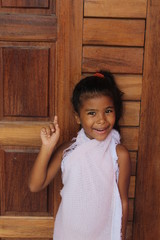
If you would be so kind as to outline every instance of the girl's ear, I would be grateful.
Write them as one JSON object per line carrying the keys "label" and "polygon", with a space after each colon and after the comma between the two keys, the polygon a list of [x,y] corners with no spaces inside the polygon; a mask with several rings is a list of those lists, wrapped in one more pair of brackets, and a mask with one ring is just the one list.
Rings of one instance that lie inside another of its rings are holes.
{"label": "girl's ear", "polygon": [[75,119],[77,123],[77,124],[81,124],[80,118],[78,114],[79,113],[74,113]]}

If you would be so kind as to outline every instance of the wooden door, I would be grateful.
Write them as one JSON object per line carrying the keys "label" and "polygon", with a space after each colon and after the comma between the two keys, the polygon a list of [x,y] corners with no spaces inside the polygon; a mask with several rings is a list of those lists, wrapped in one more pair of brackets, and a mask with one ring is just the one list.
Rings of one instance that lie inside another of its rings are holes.
{"label": "wooden door", "polygon": [[47,240],[52,238],[54,219],[60,199],[59,192],[61,184],[59,175],[47,188],[39,193],[30,193],[27,184],[29,172],[39,150],[41,143],[39,135],[41,127],[51,121],[56,113],[59,117],[59,121],[62,134],[60,141],[67,140],[75,130],[71,115],[70,102],[70,94],[73,84],[80,78],[81,70],[82,26],[82,1],[78,0],[73,2],[64,0],[2,0],[0,3],[0,239],[42,239]]}
{"label": "wooden door", "polygon": [[143,79],[142,96],[141,122],[140,127],[139,152],[137,170],[136,193],[135,210],[133,234],[133,240],[149,240],[160,239],[160,123],[160,92],[159,94],[160,88],[160,1],[156,0],[148,0],[146,28],[146,41],[145,46],[144,69]]}

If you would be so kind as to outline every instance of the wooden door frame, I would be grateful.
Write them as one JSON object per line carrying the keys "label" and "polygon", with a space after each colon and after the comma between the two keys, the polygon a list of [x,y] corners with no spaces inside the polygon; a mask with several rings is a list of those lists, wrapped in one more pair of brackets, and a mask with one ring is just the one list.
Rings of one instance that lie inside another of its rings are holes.
{"label": "wooden door frame", "polygon": [[[72,90],[76,82],[78,82],[81,76],[82,52],[82,40],[83,18],[83,1],[79,0],[75,1],[57,0],[56,3],[56,13],[58,20],[58,24],[59,32],[58,30],[57,53],[57,72],[56,80],[57,84],[56,88],[57,90],[55,95],[58,100],[54,110],[59,117],[59,124],[63,131],[60,138],[60,142],[68,141],[76,132],[76,127],[72,112],[71,99]],[[57,211],[60,200],[60,196],[56,195],[54,201],[57,205],[54,209],[54,217]],[[55,188],[60,189],[61,187],[61,181],[60,176],[55,179]]]}
{"label": "wooden door frame", "polygon": [[64,132],[63,137],[62,135],[63,140],[68,140],[71,136],[74,131],[73,117],[71,113],[72,113],[71,108],[71,95],[73,87],[79,80],[81,76],[82,50],[82,35],[83,13],[83,1],[80,0],[76,1],[70,1],[60,0],[62,1],[57,0],[56,9],[58,20],[58,24],[59,32],[58,30],[57,53],[57,77],[56,75],[57,81],[57,93],[56,97],[59,99],[57,107],[55,111],[57,112],[58,116],[62,116],[59,120],[60,126],[63,126]]}
{"label": "wooden door frame", "polygon": [[160,2],[157,0],[148,0],[147,16],[145,49],[144,62],[144,70],[142,90],[141,115],[139,145],[139,154],[137,168],[136,191],[135,211],[133,240],[144,240],[160,239],[160,190],[159,186],[160,178],[160,128],[159,124],[160,120],[160,109],[159,111],[160,95],[159,91],[160,89],[160,31],[159,25],[160,19]]}

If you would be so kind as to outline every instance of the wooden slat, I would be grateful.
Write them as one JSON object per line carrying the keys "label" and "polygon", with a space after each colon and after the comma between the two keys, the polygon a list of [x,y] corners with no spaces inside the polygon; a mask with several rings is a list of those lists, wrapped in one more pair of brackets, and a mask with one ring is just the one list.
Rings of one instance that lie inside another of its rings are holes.
{"label": "wooden slat", "polygon": [[118,86],[123,93],[124,93],[123,98],[125,100],[139,100],[141,99],[142,85],[142,75],[115,75],[115,79]]}
{"label": "wooden slat", "polygon": [[133,221],[133,217],[134,203],[134,199],[129,199],[129,208],[128,217],[128,221]]}
{"label": "wooden slat", "polygon": [[0,217],[0,237],[8,237],[17,239],[18,238],[32,238],[30,239],[39,238],[52,238],[53,232],[53,228],[54,222],[53,218],[37,217],[32,218],[30,217]]}
{"label": "wooden slat", "polygon": [[84,16],[88,16],[105,17],[112,17],[121,18],[119,17],[126,18],[145,18],[146,16],[146,0],[100,0],[102,1],[96,0],[85,0],[84,3]]}
{"label": "wooden slat", "polygon": [[107,19],[86,18],[85,20],[84,18],[83,39],[83,44],[94,45],[110,45],[129,46],[142,46],[144,45],[144,41],[145,21],[143,20],[133,20]]}
{"label": "wooden slat", "polygon": [[139,120],[140,106],[140,102],[123,102],[124,110],[124,112],[122,118],[120,120],[120,125],[123,126],[139,126]]}
{"label": "wooden slat", "polygon": [[45,41],[55,41],[57,37],[57,20],[55,16],[42,16],[26,15],[22,14],[16,15],[1,14],[0,17],[0,40],[15,41]]}
{"label": "wooden slat", "polygon": [[137,152],[130,152],[131,166],[131,175],[135,176],[136,175],[136,171],[137,157]]}
{"label": "wooden slat", "polygon": [[133,229],[132,224],[133,226],[132,222],[128,222],[127,224],[126,235],[126,240],[132,240],[132,227]]}
{"label": "wooden slat", "polygon": [[122,127],[121,130],[121,134],[122,142],[129,150],[133,151],[138,150],[138,142],[139,128],[137,127]]}
{"label": "wooden slat", "polygon": [[[115,80],[118,86],[123,93],[123,100],[141,100],[142,84],[142,75],[138,75],[118,74],[114,74]],[[93,74],[84,74],[80,77],[83,78],[90,76]]]}
{"label": "wooden slat", "polygon": [[128,195],[129,198],[134,198],[135,196],[135,183],[136,177],[135,176],[131,176],[130,181],[130,183]]}
{"label": "wooden slat", "polygon": [[142,73],[143,55],[143,50],[142,48],[138,48],[108,47],[98,47],[84,46],[83,49],[83,60],[82,71],[85,72],[93,72],[101,70],[109,70],[113,73],[135,73],[140,74]]}

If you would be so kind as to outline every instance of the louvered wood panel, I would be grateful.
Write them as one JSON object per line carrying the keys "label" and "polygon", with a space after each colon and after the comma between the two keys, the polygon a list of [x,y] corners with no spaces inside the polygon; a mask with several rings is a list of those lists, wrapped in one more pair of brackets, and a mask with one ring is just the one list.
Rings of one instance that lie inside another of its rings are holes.
{"label": "louvered wood panel", "polygon": [[139,128],[137,127],[122,127],[121,130],[121,134],[122,142],[129,150],[134,151],[138,150],[138,142],[139,132]]}
{"label": "louvered wood panel", "polygon": [[132,240],[132,230],[133,226],[132,228],[132,222],[128,222],[127,224],[126,235],[126,240]]}
{"label": "louvered wood panel", "polygon": [[136,177],[135,176],[131,176],[130,181],[129,191],[128,196],[130,198],[134,198],[135,196],[135,183]]}
{"label": "louvered wood panel", "polygon": [[140,102],[126,102],[126,100],[123,104],[124,107],[122,119],[121,117],[119,124],[122,126],[139,126],[139,122],[140,106]]}
{"label": "louvered wood panel", "polygon": [[84,16],[106,17],[125,18],[145,18],[146,16],[146,8],[147,0],[100,0],[102,1],[96,0],[85,0],[84,3]]}
{"label": "louvered wood panel", "polygon": [[112,45],[117,46],[115,45],[122,46],[143,46],[144,44],[145,21],[146,20],[134,20],[108,19],[102,18],[104,19],[98,18],[100,19],[92,18],[84,18],[83,39],[83,44],[92,45]]}
{"label": "louvered wood panel", "polygon": [[133,212],[134,214],[135,189],[137,162],[139,131],[142,87],[143,63],[143,59],[145,35],[145,23],[147,4],[147,0],[134,1],[132,0],[127,1],[107,0],[97,1],[99,0],[84,0],[84,12],[83,45],[83,56],[82,67],[83,75],[89,75],[100,70],[109,70],[114,73],[117,84],[123,93],[124,112],[123,117],[120,121],[122,142],[130,151],[132,174],[129,190],[129,212],[127,228],[127,233],[126,240],[132,240],[132,223],[134,219]]}
{"label": "louvered wood panel", "polygon": [[[120,74],[114,74],[115,80],[118,86],[123,93],[124,93],[122,97],[124,101],[125,100],[133,100],[138,101],[136,100],[141,100],[142,84],[142,75],[138,75]],[[83,78],[87,76],[90,76],[90,74],[84,74],[80,77]]]}
{"label": "louvered wood panel", "polygon": [[136,175],[136,171],[137,157],[137,151],[133,152],[130,152],[131,166],[131,175]]}
{"label": "louvered wood panel", "polygon": [[115,75],[115,79],[117,83],[117,84],[123,93],[124,93],[123,98],[125,100],[141,100],[142,84],[142,75],[125,75],[121,74],[123,75]]}
{"label": "louvered wood panel", "polygon": [[133,217],[134,203],[134,199],[129,199],[129,210],[128,217],[128,221],[133,221]]}
{"label": "louvered wood panel", "polygon": [[105,47],[101,46],[97,47],[85,46],[83,48],[83,56],[82,71],[85,72],[93,72],[98,71],[102,69],[105,70],[109,70],[113,73],[133,73],[140,74],[142,73],[143,55],[143,48],[130,48],[124,47],[126,48],[114,47]]}

